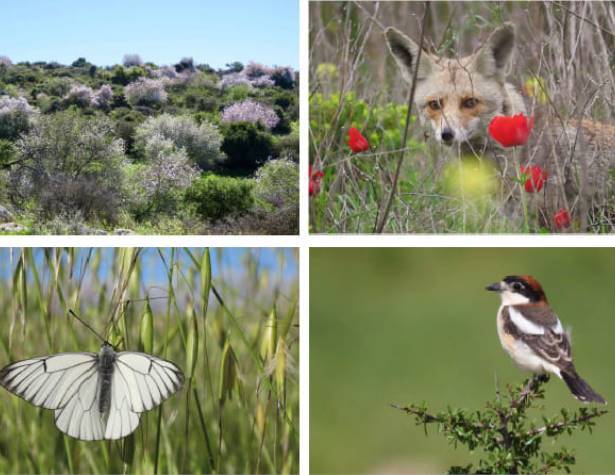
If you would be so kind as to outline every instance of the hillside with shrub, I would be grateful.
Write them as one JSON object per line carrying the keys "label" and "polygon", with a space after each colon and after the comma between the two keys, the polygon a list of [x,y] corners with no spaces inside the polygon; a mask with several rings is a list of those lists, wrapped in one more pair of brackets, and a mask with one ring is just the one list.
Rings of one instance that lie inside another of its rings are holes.
{"label": "hillside with shrub", "polygon": [[289,67],[271,67],[256,63],[229,63],[225,69],[215,69],[186,57],[170,67],[143,62],[137,54],[125,55],[122,64],[100,68],[81,57],[68,66],[54,62],[12,63],[8,57],[0,55],[0,234],[297,234],[299,204],[298,192],[299,130],[298,74]]}

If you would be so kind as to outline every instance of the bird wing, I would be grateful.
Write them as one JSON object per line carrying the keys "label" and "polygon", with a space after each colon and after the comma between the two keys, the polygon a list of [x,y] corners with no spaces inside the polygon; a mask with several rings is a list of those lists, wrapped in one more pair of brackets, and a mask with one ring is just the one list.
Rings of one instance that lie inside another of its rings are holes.
{"label": "bird wing", "polygon": [[566,368],[572,364],[572,356],[570,342],[556,314],[549,307],[532,305],[516,305],[503,308],[504,330],[515,338],[522,341],[536,354],[559,368]]}

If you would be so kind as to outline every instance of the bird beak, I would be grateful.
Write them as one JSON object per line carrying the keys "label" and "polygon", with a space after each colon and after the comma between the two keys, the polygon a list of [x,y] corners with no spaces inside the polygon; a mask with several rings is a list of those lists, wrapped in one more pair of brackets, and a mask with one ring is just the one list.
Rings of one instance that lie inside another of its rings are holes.
{"label": "bird beak", "polygon": [[486,290],[498,292],[502,290],[502,287],[500,282],[496,282],[498,283],[494,283],[486,287]]}

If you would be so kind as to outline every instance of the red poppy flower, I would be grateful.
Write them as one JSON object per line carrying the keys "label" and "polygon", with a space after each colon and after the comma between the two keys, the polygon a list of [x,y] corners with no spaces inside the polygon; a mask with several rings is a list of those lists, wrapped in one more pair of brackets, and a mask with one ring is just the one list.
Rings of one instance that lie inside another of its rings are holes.
{"label": "red poppy flower", "polygon": [[512,116],[497,116],[492,119],[488,127],[488,132],[490,136],[504,147],[511,147],[525,144],[534,126],[534,120],[533,116],[528,119],[524,114],[519,114]]}
{"label": "red poppy flower", "polygon": [[522,175],[522,180],[526,180],[525,181],[524,185],[526,192],[539,192],[543,187],[547,179],[547,173],[540,167],[536,165],[531,165],[526,167],[522,166],[520,167],[520,171]]}
{"label": "red poppy flower", "polygon": [[310,164],[309,167],[309,197],[319,193],[320,191],[321,180],[324,176],[324,173],[320,170],[314,170]]}
{"label": "red poppy flower", "polygon": [[348,132],[348,144],[352,151],[352,152],[357,153],[369,150],[369,144],[367,140],[356,127],[351,127]]}
{"label": "red poppy flower", "polygon": [[560,229],[569,227],[571,223],[571,218],[569,213],[567,209],[563,208],[559,210],[554,214],[554,223],[556,228]]}

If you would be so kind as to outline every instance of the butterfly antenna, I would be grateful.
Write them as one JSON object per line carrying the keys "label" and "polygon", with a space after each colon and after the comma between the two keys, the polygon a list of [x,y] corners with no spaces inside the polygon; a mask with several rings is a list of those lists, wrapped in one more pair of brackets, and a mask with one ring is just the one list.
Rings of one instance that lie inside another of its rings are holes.
{"label": "butterfly antenna", "polygon": [[95,330],[85,321],[78,316],[72,309],[69,309],[69,313],[79,321],[98,337],[99,339],[105,343],[107,343],[107,340],[105,339]]}

